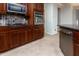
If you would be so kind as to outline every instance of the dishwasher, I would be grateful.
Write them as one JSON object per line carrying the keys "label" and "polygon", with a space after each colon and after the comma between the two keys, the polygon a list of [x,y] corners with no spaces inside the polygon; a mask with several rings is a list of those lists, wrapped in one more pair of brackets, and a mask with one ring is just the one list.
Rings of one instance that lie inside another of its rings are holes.
{"label": "dishwasher", "polygon": [[67,56],[72,56],[73,54],[73,32],[71,30],[63,28],[60,28],[59,35],[60,33],[59,37],[60,35],[60,39],[59,44],[60,42],[60,48],[64,55]]}

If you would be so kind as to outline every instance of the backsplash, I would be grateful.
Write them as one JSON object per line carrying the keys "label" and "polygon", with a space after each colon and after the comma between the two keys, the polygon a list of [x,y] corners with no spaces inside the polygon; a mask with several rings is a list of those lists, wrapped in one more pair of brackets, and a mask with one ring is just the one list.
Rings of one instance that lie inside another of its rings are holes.
{"label": "backsplash", "polygon": [[28,22],[25,18],[21,16],[9,15],[0,15],[0,25],[3,26],[11,25],[16,24],[27,24]]}

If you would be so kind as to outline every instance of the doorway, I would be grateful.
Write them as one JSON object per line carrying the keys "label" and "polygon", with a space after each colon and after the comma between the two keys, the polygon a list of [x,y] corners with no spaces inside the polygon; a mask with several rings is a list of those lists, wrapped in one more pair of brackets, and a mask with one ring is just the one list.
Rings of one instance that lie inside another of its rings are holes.
{"label": "doorway", "polygon": [[57,25],[60,25],[61,19],[61,8],[58,8],[58,21]]}

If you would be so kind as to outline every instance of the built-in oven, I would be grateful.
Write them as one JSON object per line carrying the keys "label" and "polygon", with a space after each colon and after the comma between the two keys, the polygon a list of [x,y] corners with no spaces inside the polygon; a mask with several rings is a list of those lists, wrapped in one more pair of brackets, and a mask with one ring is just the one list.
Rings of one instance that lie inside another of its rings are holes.
{"label": "built-in oven", "polygon": [[8,3],[7,6],[7,12],[17,13],[26,14],[27,7],[23,6],[25,5],[14,3]]}
{"label": "built-in oven", "polygon": [[34,11],[34,23],[35,25],[39,25],[44,23],[43,16],[44,15],[40,12],[36,11],[35,13]]}

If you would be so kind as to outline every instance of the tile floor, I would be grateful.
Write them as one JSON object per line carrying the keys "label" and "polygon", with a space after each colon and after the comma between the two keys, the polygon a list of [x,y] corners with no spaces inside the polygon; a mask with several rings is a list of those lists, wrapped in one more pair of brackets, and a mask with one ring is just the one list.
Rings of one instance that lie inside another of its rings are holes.
{"label": "tile floor", "polygon": [[58,34],[54,35],[45,35],[45,37],[41,39],[34,41],[30,43],[16,48],[8,51],[0,54],[0,56],[63,56],[63,55],[59,47],[59,38]]}

